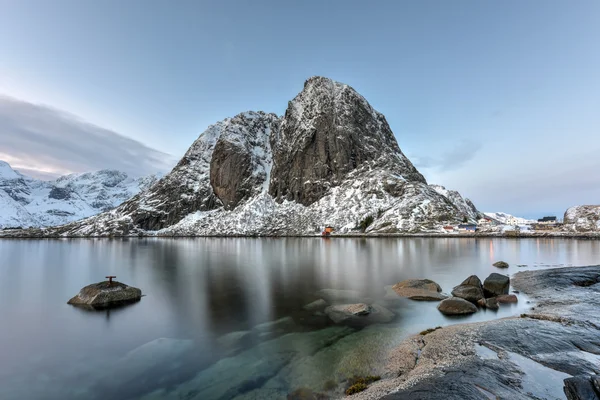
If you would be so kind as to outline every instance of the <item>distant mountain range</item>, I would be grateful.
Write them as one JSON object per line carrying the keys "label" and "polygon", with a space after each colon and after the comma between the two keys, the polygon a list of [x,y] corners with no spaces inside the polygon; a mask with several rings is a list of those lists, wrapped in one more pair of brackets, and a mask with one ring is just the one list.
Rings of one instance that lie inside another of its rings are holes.
{"label": "distant mountain range", "polygon": [[105,170],[88,173],[67,175],[52,181],[43,181],[26,176],[12,169],[8,163],[0,160],[0,229],[20,227],[41,227],[61,225],[94,215],[114,208],[137,193],[150,187],[158,180],[159,176],[155,175],[142,178],[131,178],[125,173],[113,170]]}
{"label": "distant mountain range", "polygon": [[[443,225],[469,221],[474,222],[481,215],[472,203],[457,192],[435,185],[430,185],[402,152],[384,116],[378,112],[350,86],[322,77],[314,77],[307,80],[302,91],[290,102],[284,116],[260,112],[245,112],[212,125],[195,141],[174,169],[157,183],[146,188],[113,210],[58,228],[36,233],[48,236],[209,235],[318,235],[325,225],[331,225],[336,232],[375,234],[413,232],[443,232]],[[63,194],[60,187],[52,193],[59,197]],[[121,195],[110,206],[124,199]]]}

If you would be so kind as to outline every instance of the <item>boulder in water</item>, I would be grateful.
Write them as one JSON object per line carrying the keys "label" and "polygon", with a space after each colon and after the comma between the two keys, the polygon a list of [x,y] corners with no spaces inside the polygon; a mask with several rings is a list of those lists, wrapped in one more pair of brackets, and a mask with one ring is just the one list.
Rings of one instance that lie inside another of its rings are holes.
{"label": "boulder in water", "polygon": [[68,304],[78,306],[89,307],[95,309],[104,309],[131,303],[141,300],[142,294],[140,289],[115,281],[105,281],[89,285],[81,289],[79,293],[68,301]]}
{"label": "boulder in water", "polygon": [[441,312],[446,315],[462,315],[475,313],[477,311],[477,307],[470,302],[464,299],[456,297],[450,297],[452,298],[445,299],[441,301],[437,308]]}
{"label": "boulder in water", "polygon": [[392,288],[399,296],[408,298],[413,300],[428,301],[437,301],[445,299],[447,296],[440,293],[442,290],[440,286],[432,280],[426,279],[409,279],[395,284]]}
{"label": "boulder in water", "polygon": [[496,273],[492,273],[485,280],[483,286],[485,297],[493,297],[509,293],[510,280],[508,276],[503,275]]}
{"label": "boulder in water", "polygon": [[493,266],[497,267],[498,268],[508,268],[509,266],[509,264],[503,261],[499,261],[494,263],[493,262]]}

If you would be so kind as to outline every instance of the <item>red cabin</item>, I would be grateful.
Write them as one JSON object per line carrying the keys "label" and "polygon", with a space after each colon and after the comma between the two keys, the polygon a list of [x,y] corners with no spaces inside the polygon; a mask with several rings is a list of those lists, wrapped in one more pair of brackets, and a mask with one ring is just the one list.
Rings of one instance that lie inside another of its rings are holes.
{"label": "red cabin", "polygon": [[330,226],[326,226],[322,233],[322,236],[330,236],[334,229]]}

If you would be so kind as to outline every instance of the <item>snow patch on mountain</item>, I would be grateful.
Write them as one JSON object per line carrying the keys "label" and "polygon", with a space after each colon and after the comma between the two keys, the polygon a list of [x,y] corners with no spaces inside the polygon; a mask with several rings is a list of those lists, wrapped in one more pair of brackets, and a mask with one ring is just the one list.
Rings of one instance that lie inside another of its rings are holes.
{"label": "snow patch on mountain", "polygon": [[480,214],[469,198],[464,199],[458,191],[446,189],[444,186],[432,184],[431,183],[430,187],[440,194],[446,198],[468,219],[477,219]]}
{"label": "snow patch on mountain", "polygon": [[501,212],[484,212],[485,215],[492,219],[501,223],[505,225],[525,225],[534,223],[537,221],[524,218],[518,217],[513,216],[513,215]]}

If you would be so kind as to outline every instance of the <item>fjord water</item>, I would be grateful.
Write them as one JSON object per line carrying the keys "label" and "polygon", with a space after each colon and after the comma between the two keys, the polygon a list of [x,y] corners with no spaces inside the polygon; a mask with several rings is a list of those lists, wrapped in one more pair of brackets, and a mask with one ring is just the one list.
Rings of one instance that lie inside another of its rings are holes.
{"label": "fjord water", "polygon": [[[0,240],[0,399],[14,399],[261,398],[285,398],[287,393],[304,386],[317,391],[339,390],[344,379],[354,374],[381,373],[387,350],[408,335],[430,327],[516,315],[530,306],[521,294],[517,305],[504,305],[498,312],[483,310],[469,317],[450,318],[438,313],[435,302],[386,302],[384,287],[408,278],[429,278],[438,282],[446,293],[472,273],[483,279],[493,272],[511,274],[527,269],[598,264],[600,242],[554,239],[376,238],[201,238],[193,239],[152,239]],[[314,292],[326,288],[355,290],[393,310],[396,319],[388,323],[368,326],[333,325],[324,315],[303,310],[304,305],[318,299]],[[109,311],[86,311],[65,304],[82,286],[102,280],[107,275],[116,275],[118,280],[142,289],[145,296],[138,303]],[[491,264],[501,259],[511,264],[507,270],[498,270]]]}

